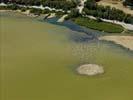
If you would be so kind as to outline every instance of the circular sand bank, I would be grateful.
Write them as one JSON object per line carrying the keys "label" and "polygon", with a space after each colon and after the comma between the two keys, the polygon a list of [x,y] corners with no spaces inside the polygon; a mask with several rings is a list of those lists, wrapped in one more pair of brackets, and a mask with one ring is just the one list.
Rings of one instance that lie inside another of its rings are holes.
{"label": "circular sand bank", "polygon": [[103,67],[95,64],[86,64],[82,65],[77,68],[77,72],[82,75],[84,75],[91,76],[100,74],[104,73],[104,71]]}

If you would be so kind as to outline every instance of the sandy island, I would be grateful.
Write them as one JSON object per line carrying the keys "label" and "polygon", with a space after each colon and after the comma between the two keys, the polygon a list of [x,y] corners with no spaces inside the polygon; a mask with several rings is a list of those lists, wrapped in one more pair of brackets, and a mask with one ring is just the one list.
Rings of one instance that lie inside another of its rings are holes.
{"label": "sandy island", "polygon": [[131,50],[133,50],[133,36],[103,36],[98,39],[101,40],[111,41],[122,46]]}
{"label": "sandy island", "polygon": [[104,71],[103,67],[95,64],[86,64],[79,66],[77,69],[78,74],[83,75],[92,76],[100,74],[103,74],[104,72]]}

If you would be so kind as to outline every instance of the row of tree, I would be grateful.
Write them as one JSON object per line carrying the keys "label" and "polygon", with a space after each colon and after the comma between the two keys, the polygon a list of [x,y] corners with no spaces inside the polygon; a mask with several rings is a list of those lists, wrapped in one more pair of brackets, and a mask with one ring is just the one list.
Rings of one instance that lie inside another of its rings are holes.
{"label": "row of tree", "polygon": [[[87,2],[85,4],[84,12],[83,14],[91,15],[95,17],[103,18],[113,20],[124,21],[124,22],[133,24],[133,16],[129,14],[125,14],[123,11],[107,6],[106,7],[98,5],[97,4],[96,2],[100,0],[87,0]],[[79,15],[77,9],[72,9],[75,8],[78,4],[77,0],[0,0],[0,2],[11,3],[25,5],[40,5],[47,6],[58,9],[62,9],[66,11],[71,10],[71,13],[69,14],[69,18],[74,17],[80,16]],[[132,0],[127,0],[125,1],[132,4]],[[14,10],[16,7],[15,5]],[[40,12],[39,10],[38,12]]]}
{"label": "row of tree", "polygon": [[77,3],[76,0],[69,0],[71,1],[67,0],[0,0],[0,2],[10,3],[14,3],[24,5],[34,5],[38,6],[43,5],[44,6],[48,6],[52,8],[60,9],[69,10],[72,8],[76,7]]}
{"label": "row of tree", "polygon": [[91,15],[97,17],[108,19],[113,20],[123,21],[124,22],[133,24],[133,16],[129,14],[126,14],[122,11],[115,8],[112,8],[108,6],[105,7],[100,5],[97,5],[95,0],[87,0],[86,4],[85,2],[84,14]]}

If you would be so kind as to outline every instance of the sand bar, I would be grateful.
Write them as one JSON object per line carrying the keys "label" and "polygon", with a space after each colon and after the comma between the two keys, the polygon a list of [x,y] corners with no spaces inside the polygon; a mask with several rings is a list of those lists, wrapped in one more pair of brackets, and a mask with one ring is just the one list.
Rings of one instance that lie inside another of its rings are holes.
{"label": "sand bar", "polygon": [[95,64],[86,64],[79,66],[77,69],[78,74],[83,75],[92,76],[104,73],[104,71],[103,67]]}
{"label": "sand bar", "polygon": [[122,46],[131,50],[133,50],[133,36],[102,36],[104,37],[100,37],[99,40],[102,40],[111,41]]}

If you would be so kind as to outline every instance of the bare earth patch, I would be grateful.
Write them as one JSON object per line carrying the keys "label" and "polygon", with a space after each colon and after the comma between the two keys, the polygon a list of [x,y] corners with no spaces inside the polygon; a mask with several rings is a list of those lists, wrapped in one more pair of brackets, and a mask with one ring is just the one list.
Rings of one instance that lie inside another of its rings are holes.
{"label": "bare earth patch", "polygon": [[121,0],[101,0],[101,1],[97,3],[100,5],[107,6],[116,7],[114,8],[119,9],[123,11],[128,14],[132,14],[133,16],[133,10],[129,9],[128,7],[124,7]]}
{"label": "bare earth patch", "polygon": [[105,36],[98,38],[101,40],[111,41],[122,46],[131,50],[133,50],[133,36]]}

